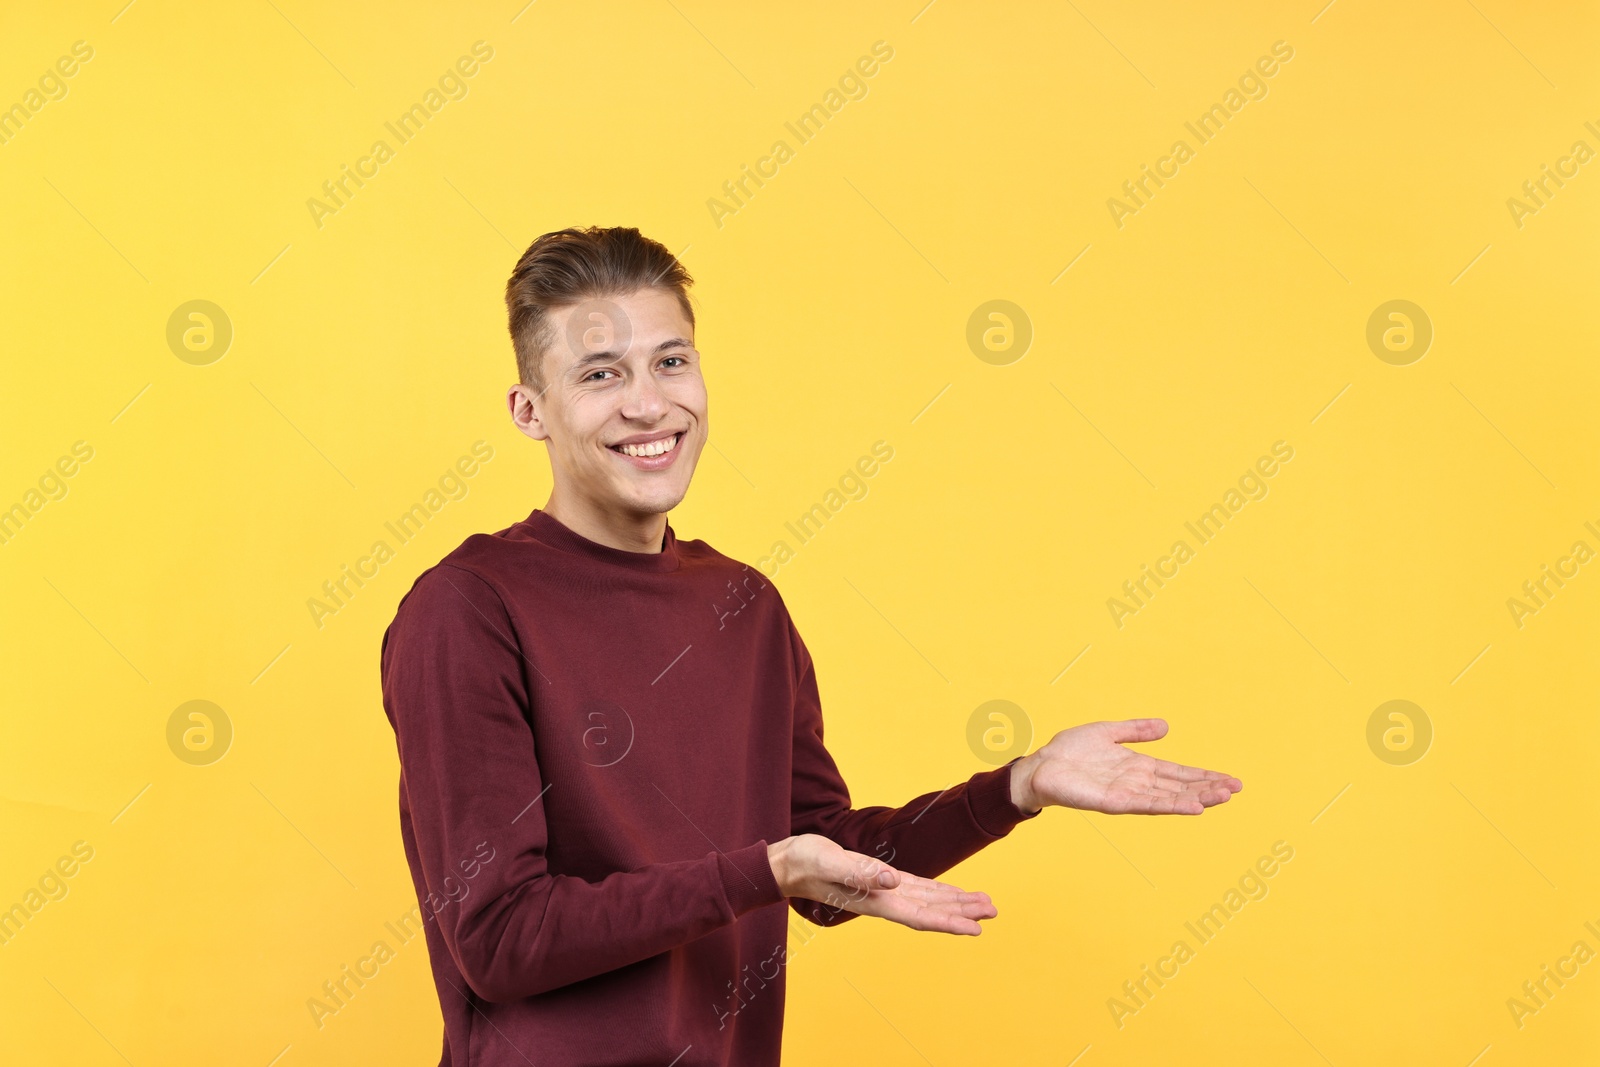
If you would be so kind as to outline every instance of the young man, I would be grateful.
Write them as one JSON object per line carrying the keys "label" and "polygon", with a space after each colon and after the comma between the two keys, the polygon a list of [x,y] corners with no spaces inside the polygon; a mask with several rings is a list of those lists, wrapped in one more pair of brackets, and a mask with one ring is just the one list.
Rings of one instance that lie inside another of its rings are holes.
{"label": "young man", "polygon": [[856,807],[824,743],[816,668],[774,584],[700,540],[680,541],[666,516],[683,498],[709,433],[707,396],[686,289],[693,280],[666,248],[628,227],[546,233],[520,257],[505,294],[520,377],[507,399],[517,429],[547,446],[554,484],[546,507],[496,534],[475,534],[416,580],[383,639],[382,694],[401,758],[400,820],[446,1026],[441,1064],[463,1067],[598,1065],[777,1065],[780,1052],[789,907],[824,927],[867,914],[926,931],[974,935],[997,913],[989,897],[932,879],[1052,804],[1104,812],[1199,814],[1243,787],[1237,778],[1148,757],[1121,746],[1164,736],[1162,719],[1088,723],[1059,733],[1038,751],[897,807]]}

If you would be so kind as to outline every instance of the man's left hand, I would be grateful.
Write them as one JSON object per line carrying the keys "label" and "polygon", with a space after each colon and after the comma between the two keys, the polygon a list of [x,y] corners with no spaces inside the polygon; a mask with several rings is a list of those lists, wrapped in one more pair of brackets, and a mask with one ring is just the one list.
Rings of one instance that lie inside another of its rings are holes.
{"label": "man's left hand", "polygon": [[1011,798],[1019,809],[1031,814],[1046,806],[1055,805],[1111,814],[1201,814],[1205,808],[1228,801],[1243,785],[1237,777],[1159,759],[1122,747],[1124,743],[1158,740],[1168,732],[1167,722],[1159,717],[1090,723],[1059,732],[1045,745],[1012,765]]}

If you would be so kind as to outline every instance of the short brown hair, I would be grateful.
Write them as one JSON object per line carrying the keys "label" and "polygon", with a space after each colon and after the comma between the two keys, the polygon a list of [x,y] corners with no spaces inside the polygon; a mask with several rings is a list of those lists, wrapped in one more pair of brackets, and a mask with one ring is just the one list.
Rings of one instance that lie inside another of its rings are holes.
{"label": "short brown hair", "polygon": [[539,236],[520,257],[507,284],[506,293],[510,332],[521,382],[541,393],[547,388],[543,372],[543,356],[555,340],[549,312],[590,299],[627,295],[644,288],[658,288],[675,294],[692,327],[696,320],[686,292],[694,279],[665,245],[643,236],[636,227],[589,227],[580,229],[571,227]]}

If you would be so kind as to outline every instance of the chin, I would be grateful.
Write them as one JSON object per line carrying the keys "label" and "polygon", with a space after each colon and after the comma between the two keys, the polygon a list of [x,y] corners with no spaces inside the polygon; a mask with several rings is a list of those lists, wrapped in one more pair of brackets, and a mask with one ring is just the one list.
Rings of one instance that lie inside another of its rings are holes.
{"label": "chin", "polygon": [[637,512],[656,514],[670,512],[686,495],[686,487],[657,487],[649,490],[625,492],[619,494],[629,507]]}

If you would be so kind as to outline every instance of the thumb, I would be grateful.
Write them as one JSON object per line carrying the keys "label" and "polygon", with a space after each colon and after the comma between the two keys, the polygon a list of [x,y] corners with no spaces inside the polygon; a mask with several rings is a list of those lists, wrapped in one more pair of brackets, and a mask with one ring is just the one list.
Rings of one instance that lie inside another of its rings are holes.
{"label": "thumb", "polygon": [[1158,718],[1141,718],[1112,722],[1109,734],[1111,740],[1118,743],[1152,741],[1165,736],[1169,728],[1165,720]]}
{"label": "thumb", "polygon": [[849,872],[846,879],[847,884],[858,886],[863,890],[878,888],[887,889],[894,888],[900,884],[900,873],[887,864],[860,854],[853,854]]}

